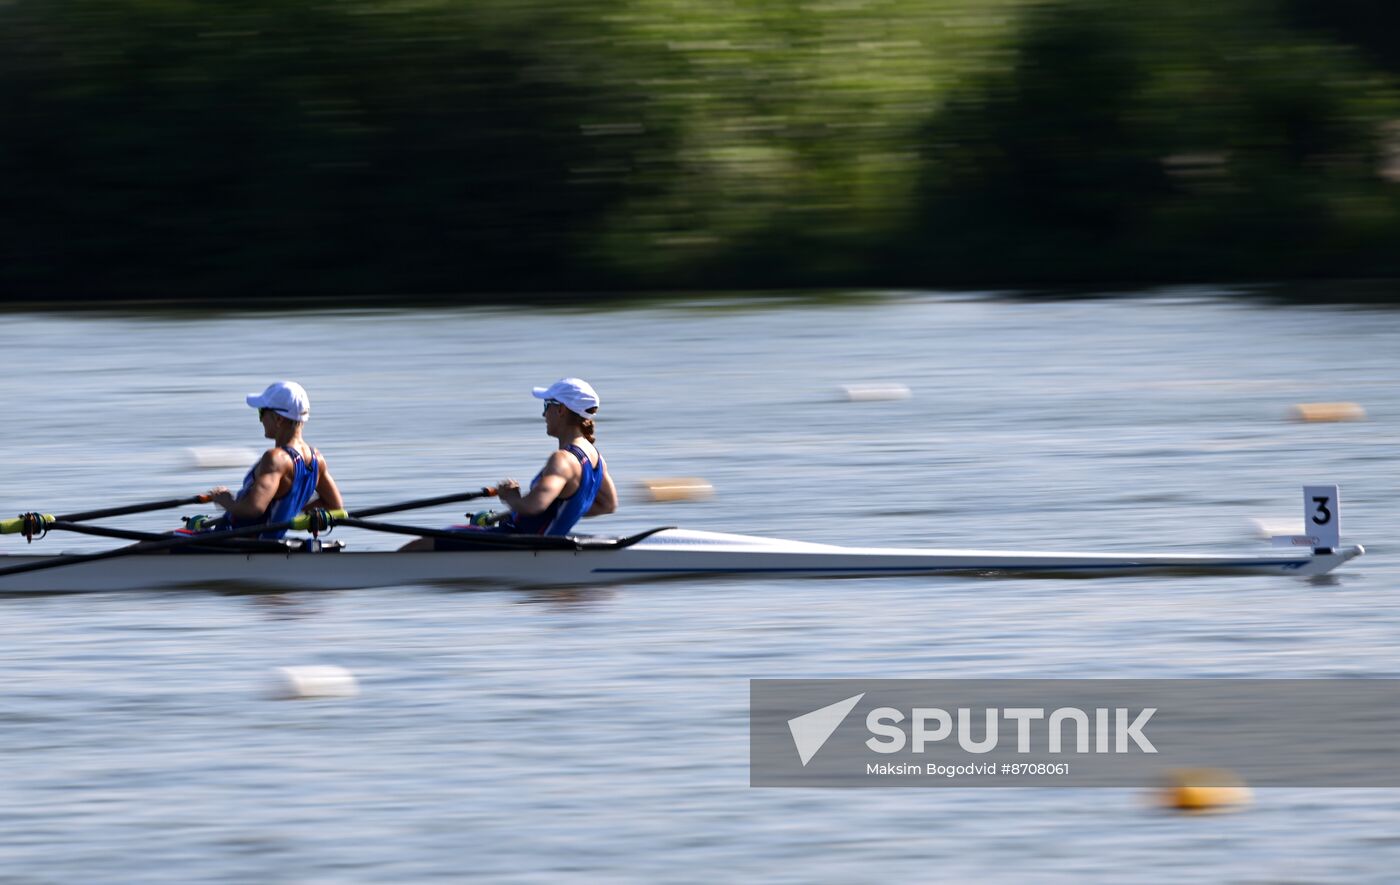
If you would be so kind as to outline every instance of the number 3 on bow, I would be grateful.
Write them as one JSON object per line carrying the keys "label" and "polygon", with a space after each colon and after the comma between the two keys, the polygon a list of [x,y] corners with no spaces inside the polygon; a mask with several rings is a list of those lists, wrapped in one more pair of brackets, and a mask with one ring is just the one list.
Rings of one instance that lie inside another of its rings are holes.
{"label": "number 3 on bow", "polygon": [[1335,485],[1319,485],[1304,487],[1304,525],[1306,533],[1314,538],[1314,548],[1336,548],[1339,544],[1339,525],[1335,515],[1339,510],[1340,504],[1339,487]]}

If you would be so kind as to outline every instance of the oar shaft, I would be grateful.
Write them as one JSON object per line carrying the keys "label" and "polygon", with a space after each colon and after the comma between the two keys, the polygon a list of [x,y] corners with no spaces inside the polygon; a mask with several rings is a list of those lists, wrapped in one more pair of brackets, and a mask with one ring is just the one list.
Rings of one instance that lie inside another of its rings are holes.
{"label": "oar shaft", "polygon": [[503,549],[560,550],[623,549],[661,532],[677,528],[674,526],[661,526],[628,536],[617,538],[593,538],[586,536],[558,536],[499,533],[487,531],[442,529],[394,524],[364,520],[352,516],[333,520],[336,525],[387,533],[448,540],[475,547]]}
{"label": "oar shaft", "polygon": [[496,489],[488,487],[475,492],[459,493],[437,497],[413,500],[401,503],[357,510],[353,515],[357,518],[371,517],[389,513],[426,508],[451,503],[455,503],[487,497],[496,497]]}
{"label": "oar shaft", "polygon": [[[142,542],[158,542],[172,539],[173,535],[166,533],[156,533],[119,529],[102,526],[87,525],[57,520],[46,524],[47,530],[60,530],[89,535]],[[204,545],[197,545],[201,549],[237,550],[243,552],[286,552],[285,546],[275,541],[233,539],[226,541],[214,541]]]}
{"label": "oar shaft", "polygon": [[385,533],[459,541],[474,546],[502,548],[547,549],[577,549],[578,543],[565,536],[516,535],[486,531],[438,529],[370,521],[353,516],[335,520],[336,525]]}
{"label": "oar shaft", "polygon": [[[212,498],[207,493],[181,498],[141,503],[55,516],[49,515],[40,515],[44,522],[49,523],[60,521],[73,523],[171,508],[175,507],[209,502]],[[0,534],[17,534],[25,532],[26,521],[25,515],[13,518],[0,519]]]}
{"label": "oar shaft", "polygon": [[[212,497],[202,494],[189,497],[160,501],[46,517],[46,521],[78,522],[209,502]],[[389,513],[398,512],[496,496],[495,488],[484,488],[478,491],[440,496],[369,508],[355,514],[359,517],[371,517]],[[23,531],[24,522],[22,517],[0,519],[0,534],[15,534]]]}
{"label": "oar shaft", "polygon": [[202,503],[207,503],[212,499],[207,493],[181,498],[135,504],[56,516],[58,521],[75,522],[99,519]]}

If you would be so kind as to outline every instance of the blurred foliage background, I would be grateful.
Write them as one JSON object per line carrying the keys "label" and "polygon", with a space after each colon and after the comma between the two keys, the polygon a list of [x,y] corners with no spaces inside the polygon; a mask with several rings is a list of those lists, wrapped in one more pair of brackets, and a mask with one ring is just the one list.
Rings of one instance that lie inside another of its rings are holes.
{"label": "blurred foliage background", "polygon": [[3,300],[437,295],[465,300],[585,290],[1054,284],[1400,276],[1400,8],[1375,0],[1221,0],[1208,4],[1145,4],[1099,0],[623,0],[591,6],[554,0],[341,0],[303,5],[267,0],[0,0],[0,182],[0,296]]}

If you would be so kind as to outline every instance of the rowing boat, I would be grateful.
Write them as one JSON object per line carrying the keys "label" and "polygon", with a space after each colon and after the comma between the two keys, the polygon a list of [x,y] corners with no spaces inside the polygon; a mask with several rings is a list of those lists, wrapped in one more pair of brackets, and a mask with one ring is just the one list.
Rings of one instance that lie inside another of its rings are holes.
{"label": "rowing boat", "polygon": [[[852,577],[930,575],[1000,575],[1030,577],[1093,577],[1131,575],[1275,575],[1307,577],[1326,573],[1365,552],[1361,546],[1337,543],[1338,510],[1335,485],[1304,490],[1313,534],[1277,538],[1268,553],[1098,553],[870,547],[852,547],[667,527],[627,537],[579,535],[566,538],[533,538],[466,533],[468,549],[413,552],[348,550],[337,544],[292,544],[273,552],[239,550],[173,554],[157,553],[63,565],[54,559],[63,555],[0,555],[0,593],[108,591],[237,586],[253,589],[336,589],[413,584],[501,587],[570,586],[688,577]],[[61,567],[4,575],[6,568],[41,562]]]}
{"label": "rowing boat", "polygon": [[[315,553],[291,548],[285,553],[223,553],[134,556],[0,578],[0,593],[105,591],[204,587],[229,584],[257,588],[335,589],[412,584],[481,584],[489,586],[580,585],[682,577],[740,576],[759,577],[844,577],[918,575],[995,575],[1069,577],[1151,574],[1206,575],[1262,574],[1312,576],[1325,573],[1364,552],[1359,544],[1330,550],[1281,550],[1261,555],[1154,553],[1096,553],[847,547],[705,531],[666,529],[625,548],[588,544],[618,540],[580,536],[578,549],[492,549],[422,552],[323,550]],[[54,558],[49,556],[0,555],[0,568]]]}

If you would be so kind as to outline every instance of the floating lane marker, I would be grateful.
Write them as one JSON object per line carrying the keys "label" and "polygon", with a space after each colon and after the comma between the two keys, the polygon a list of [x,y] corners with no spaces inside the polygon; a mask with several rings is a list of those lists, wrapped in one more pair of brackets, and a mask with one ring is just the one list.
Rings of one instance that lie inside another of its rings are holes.
{"label": "floating lane marker", "polygon": [[1251,804],[1253,799],[1252,792],[1238,775],[1225,769],[1207,768],[1189,768],[1169,771],[1159,797],[1159,804],[1169,810],[1193,813],[1215,813],[1239,810]]}
{"label": "floating lane marker", "polygon": [[1290,416],[1293,420],[1306,423],[1317,423],[1363,421],[1367,420],[1367,414],[1362,406],[1354,402],[1325,402],[1323,403],[1303,403],[1294,405],[1290,411]]}
{"label": "floating lane marker", "polygon": [[850,402],[866,402],[907,400],[912,396],[910,388],[901,384],[852,384],[841,386],[840,393],[842,398]]}
{"label": "floating lane marker", "polygon": [[194,468],[204,469],[234,467],[249,467],[258,460],[260,453],[252,449],[241,447],[192,447],[184,450],[187,463]]}
{"label": "floating lane marker", "polygon": [[655,478],[642,480],[641,486],[648,499],[653,502],[669,502],[703,500],[713,497],[714,491],[713,486],[704,479],[689,477],[678,477],[676,478]]}
{"label": "floating lane marker", "polygon": [[274,699],[285,700],[328,698],[345,698],[357,696],[359,692],[358,682],[352,672],[341,667],[328,665],[279,667],[275,670],[271,693]]}
{"label": "floating lane marker", "polygon": [[1302,520],[1276,519],[1249,519],[1250,533],[1255,537],[1262,540],[1271,540],[1275,537],[1282,536],[1293,536],[1305,534]]}

